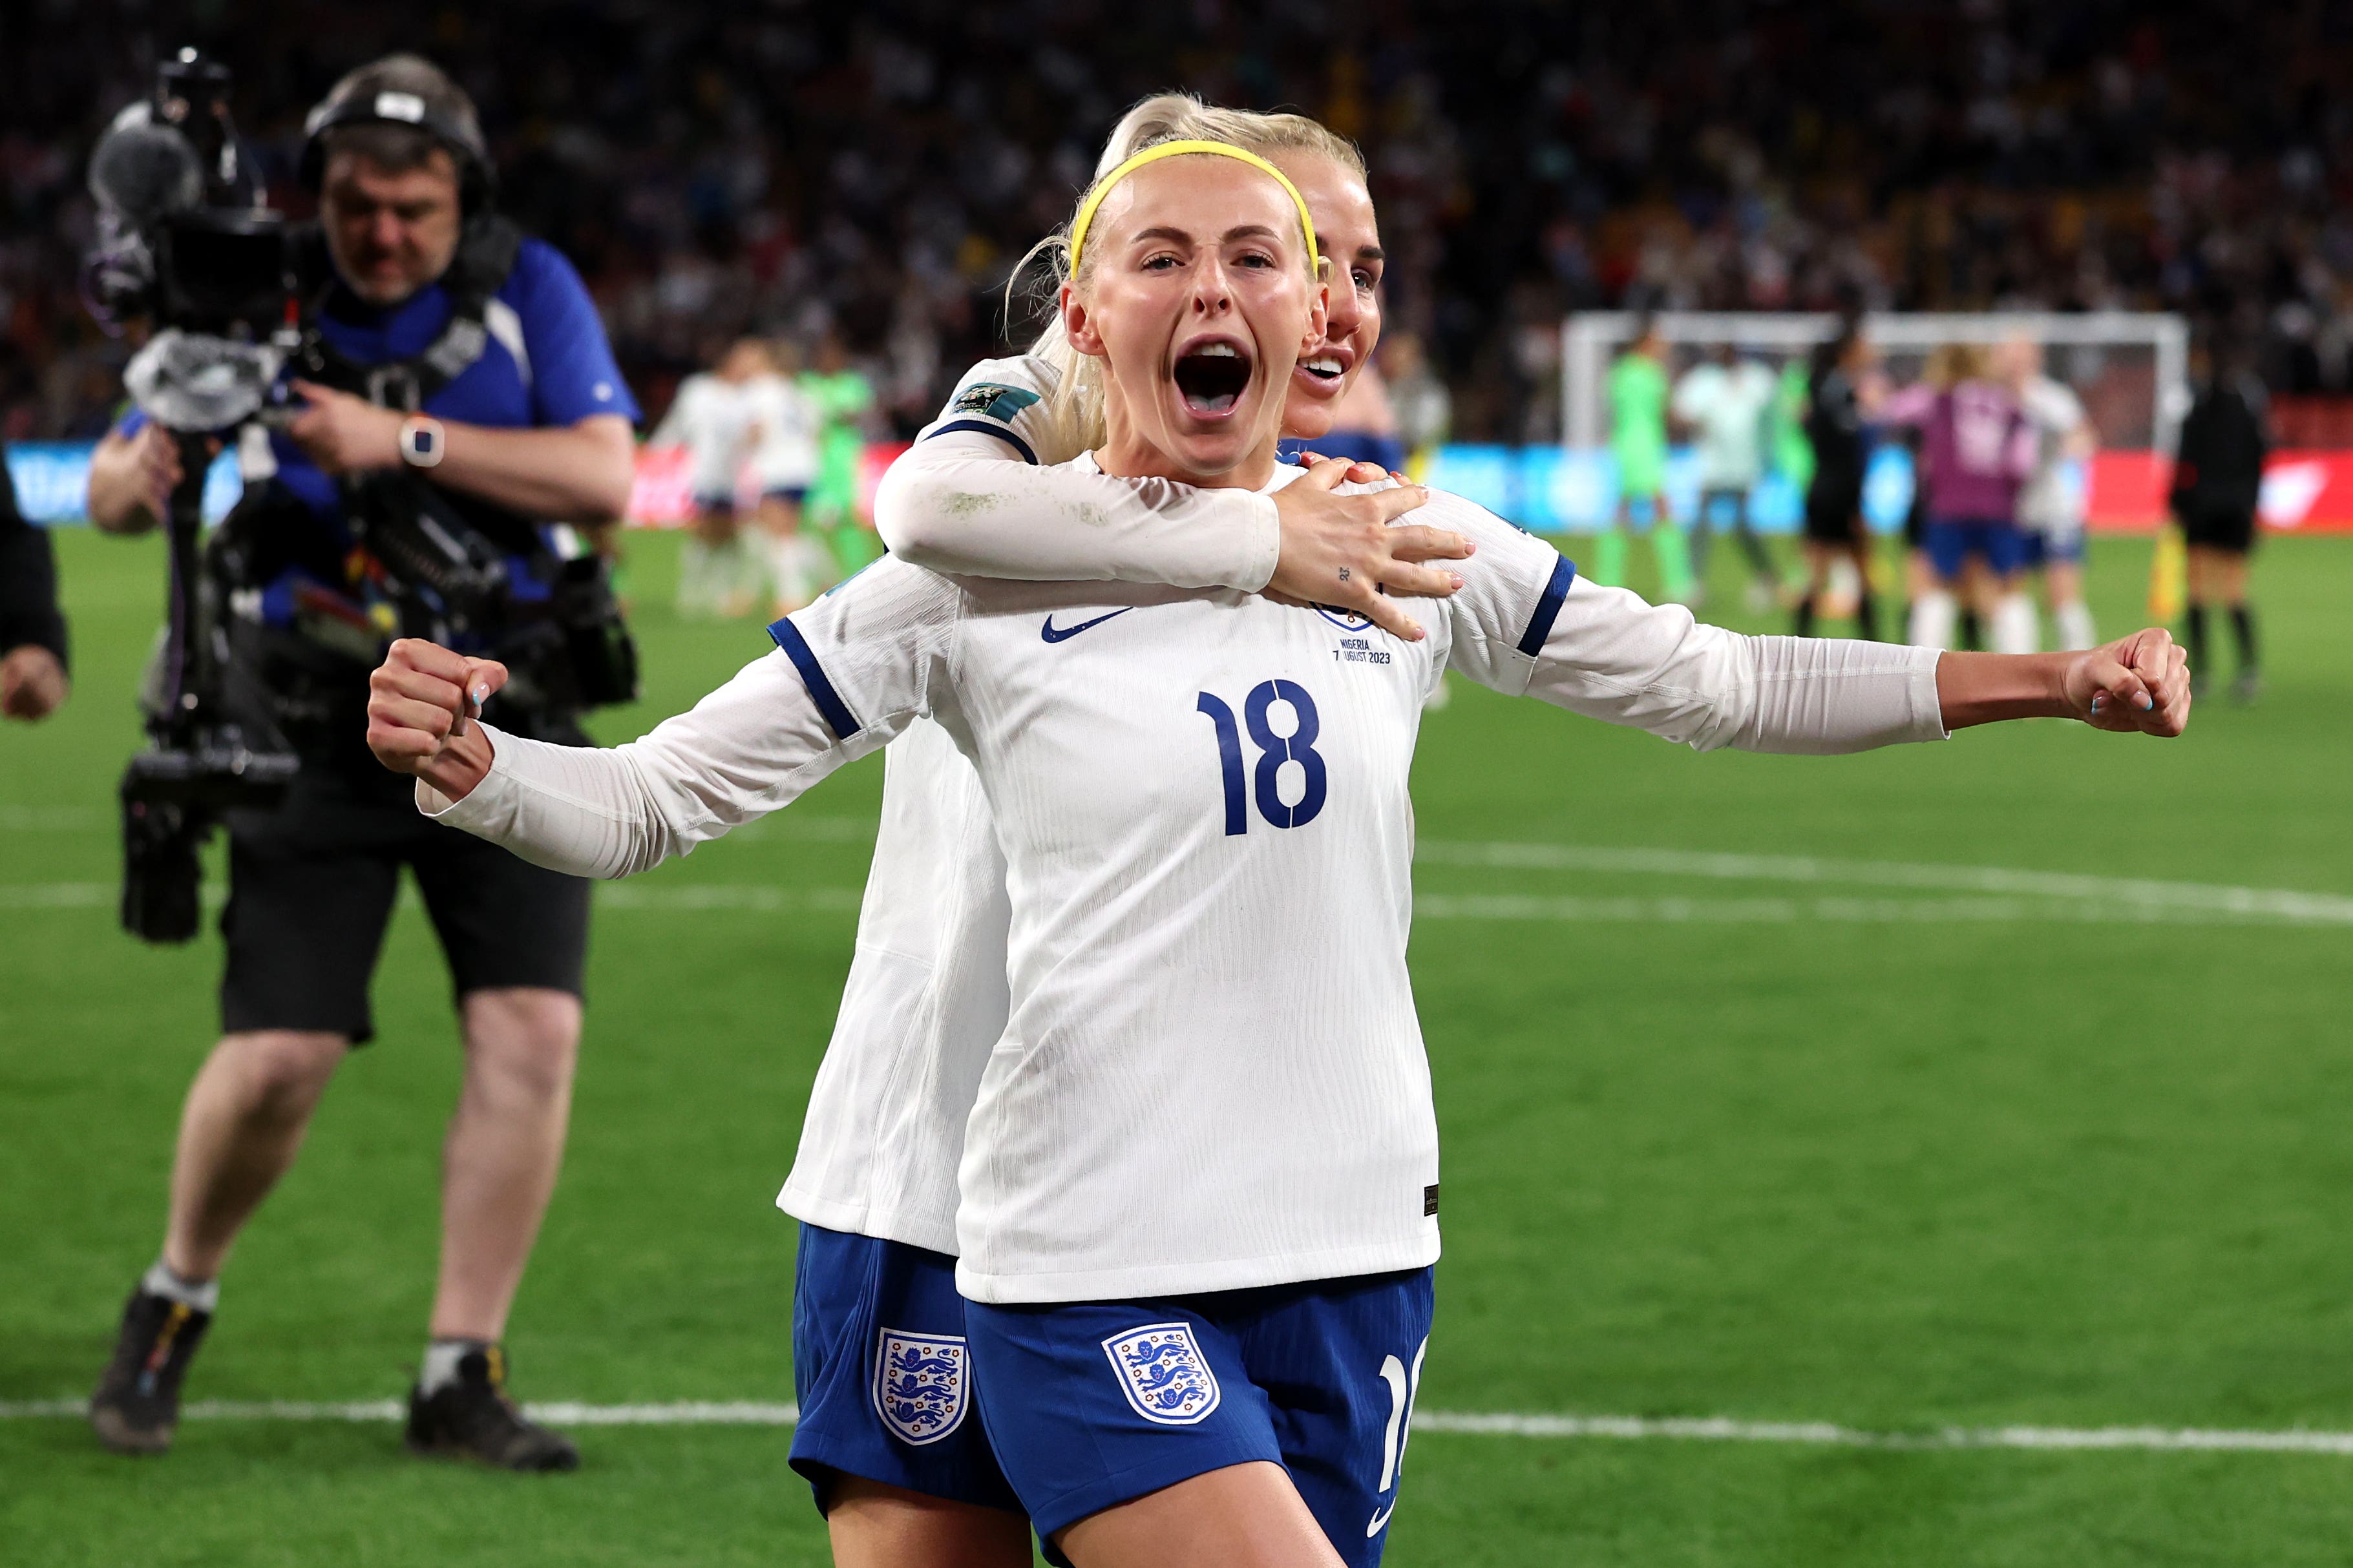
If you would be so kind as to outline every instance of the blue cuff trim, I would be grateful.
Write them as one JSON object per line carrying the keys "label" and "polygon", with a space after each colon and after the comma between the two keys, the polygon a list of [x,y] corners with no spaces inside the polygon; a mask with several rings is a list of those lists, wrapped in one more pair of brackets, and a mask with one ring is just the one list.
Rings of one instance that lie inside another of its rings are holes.
{"label": "blue cuff trim", "polygon": [[768,633],[795,665],[818,710],[839,741],[846,742],[862,728],[836,691],[806,638],[789,618],[782,618],[768,626]]}
{"label": "blue cuff trim", "polygon": [[1550,634],[1576,575],[1575,564],[1563,557],[1557,559],[1550,579],[1517,646],[1517,652],[1532,658],[1539,653]]}
{"label": "blue cuff trim", "polygon": [[1032,447],[1018,434],[1007,426],[977,419],[957,419],[944,423],[926,433],[924,438],[956,432],[971,432],[992,436],[1013,447],[1029,465],[1037,466],[1039,461]]}

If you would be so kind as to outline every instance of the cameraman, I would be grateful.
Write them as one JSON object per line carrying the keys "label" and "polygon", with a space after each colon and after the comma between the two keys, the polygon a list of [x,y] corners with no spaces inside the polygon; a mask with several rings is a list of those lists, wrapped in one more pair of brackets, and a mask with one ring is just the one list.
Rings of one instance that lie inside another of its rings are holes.
{"label": "cameraman", "polygon": [[20,513],[4,448],[0,448],[0,717],[37,721],[60,707],[69,693],[67,626],[57,602],[57,580],[50,542],[45,531],[27,522]]}
{"label": "cameraman", "polygon": [[[357,495],[419,493],[484,527],[516,523],[528,545],[557,520],[598,528],[619,519],[632,485],[634,406],[584,283],[562,256],[491,213],[491,176],[472,102],[438,68],[402,53],[353,70],[314,111],[303,170],[320,193],[322,278],[305,303],[345,386],[293,378],[301,407],[268,441],[241,447],[247,496],[219,531],[238,543],[248,577],[230,582],[231,684],[257,688],[303,764],[281,808],[231,811],[223,1036],[193,1082],[180,1128],[163,1253],[131,1295],[115,1354],[91,1402],[91,1423],[110,1448],[149,1454],[170,1447],[184,1375],[217,1301],[217,1278],[241,1226],[291,1163],[322,1091],[349,1050],[372,1037],[368,987],[404,863],[414,872],[451,972],[465,1053],[464,1084],[444,1147],[441,1254],[429,1341],[409,1405],[407,1445],[518,1470],[570,1469],[578,1460],[571,1442],[525,1419],[504,1388],[504,1323],[559,1169],[581,1026],[588,886],[417,819],[401,781],[375,766],[363,742],[368,672],[386,629],[369,584],[382,580],[347,504]],[[133,416],[105,440],[92,469],[89,510],[100,528],[127,532],[153,525],[179,475],[172,440]],[[552,698],[506,710],[539,738],[586,744],[575,705]]]}

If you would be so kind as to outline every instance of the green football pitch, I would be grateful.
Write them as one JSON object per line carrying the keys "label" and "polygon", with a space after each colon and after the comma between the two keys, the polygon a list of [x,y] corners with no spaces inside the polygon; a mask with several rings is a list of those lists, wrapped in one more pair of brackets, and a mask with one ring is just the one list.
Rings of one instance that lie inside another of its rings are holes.
{"label": "green football pitch", "polygon": [[[2353,605],[2353,543],[2285,539],[2259,560],[2271,687],[2252,711],[2209,702],[2171,744],[2037,722],[1853,759],[1706,756],[1470,689],[1428,720],[1418,771],[1422,858],[1413,963],[1445,1138],[1446,1257],[1390,1564],[2339,1564],[2353,1536],[2353,1045],[2345,1020],[2353,912],[2353,678],[2338,635]],[[154,1257],[179,1098],[214,1035],[217,941],[149,949],[115,928],[112,784],[136,736],[131,697],[160,601],[160,551],[69,529],[58,539],[79,659],[72,705],[45,726],[0,728],[0,1554],[8,1564],[795,1564],[824,1562],[823,1534],[776,1425],[582,1425],[579,1474],[522,1479],[410,1459],[388,1421],[189,1419],[166,1460],[115,1459],[53,1404],[87,1394],[132,1279]],[[509,1338],[520,1394],[597,1406],[788,1400],[793,1226],[773,1208],[847,966],[881,777],[879,759],[847,770],[786,813],[603,897],[571,1151]],[[293,1173],[242,1241],[189,1397],[219,1402],[392,1400],[419,1354],[435,1257],[438,1146],[459,1073],[444,976],[420,912],[396,918],[375,991],[381,1034],[338,1078]],[[754,624],[681,625],[669,613],[670,542],[630,539],[648,696],[597,725],[615,741],[683,706],[767,646]],[[2092,576],[2104,626],[2139,622],[2147,546],[2103,541]],[[1717,602],[1739,600],[1722,550]]]}

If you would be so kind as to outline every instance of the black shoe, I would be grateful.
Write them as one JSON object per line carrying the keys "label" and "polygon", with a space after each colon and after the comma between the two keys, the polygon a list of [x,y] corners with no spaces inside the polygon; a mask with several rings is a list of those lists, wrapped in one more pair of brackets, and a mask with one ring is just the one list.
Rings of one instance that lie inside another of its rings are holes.
{"label": "black shoe", "polygon": [[114,1452],[136,1455],[165,1453],[172,1445],[178,1416],[182,1382],[213,1315],[142,1289],[134,1290],[123,1312],[116,1350],[90,1402],[89,1418],[100,1441]]}
{"label": "black shoe", "polygon": [[573,1470],[580,1463],[577,1449],[566,1437],[527,1419],[505,1390],[503,1347],[494,1344],[467,1352],[459,1361],[458,1379],[427,1396],[419,1386],[411,1390],[406,1442],[417,1454],[474,1459],[497,1468],[531,1472]]}

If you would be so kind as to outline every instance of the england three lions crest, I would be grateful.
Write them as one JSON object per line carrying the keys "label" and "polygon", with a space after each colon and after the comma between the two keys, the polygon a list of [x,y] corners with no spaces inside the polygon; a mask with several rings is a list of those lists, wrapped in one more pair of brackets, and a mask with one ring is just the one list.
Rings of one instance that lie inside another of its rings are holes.
{"label": "england three lions crest", "polygon": [[1216,1410],[1220,1399],[1219,1385],[1187,1322],[1149,1324],[1102,1342],[1131,1406],[1147,1420],[1162,1425],[1192,1426]]}
{"label": "england three lions crest", "polygon": [[887,1329],[881,1330],[873,1394],[875,1405],[886,1426],[903,1442],[919,1447],[938,1441],[954,1432],[964,1418],[970,1400],[969,1350],[963,1338],[906,1332]]}

